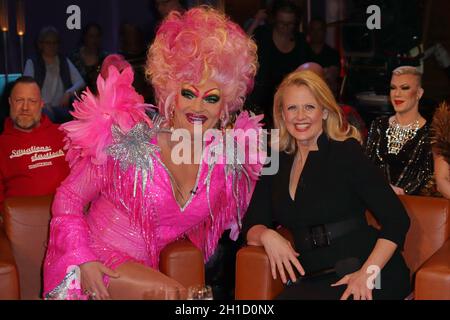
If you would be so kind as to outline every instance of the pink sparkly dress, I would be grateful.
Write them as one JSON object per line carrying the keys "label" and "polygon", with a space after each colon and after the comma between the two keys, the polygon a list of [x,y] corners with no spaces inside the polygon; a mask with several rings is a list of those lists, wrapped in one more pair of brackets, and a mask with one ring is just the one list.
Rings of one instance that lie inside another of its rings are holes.
{"label": "pink sparkly dress", "polygon": [[[159,126],[151,122],[145,113],[146,105],[132,87],[133,73],[131,67],[119,72],[114,66],[110,66],[108,78],[99,77],[97,83],[99,93],[96,97],[88,91],[74,105],[74,120],[62,126],[66,134],[68,152],[67,157],[71,167],[71,173],[58,189],[53,203],[48,248],[44,264],[44,299],[85,299],[79,285],[79,265],[91,261],[99,261],[113,269],[125,262],[132,261],[157,269],[160,251],[168,244],[186,236],[203,252],[206,261],[212,255],[223,232],[230,228],[232,238],[237,238],[240,226],[240,220],[245,213],[255,184],[262,167],[263,155],[244,150],[245,161],[223,161],[228,151],[227,147],[217,148],[224,145],[225,137],[211,141],[204,150],[204,157],[200,164],[194,190],[185,205],[181,207],[175,199],[169,171],[161,160],[157,140]],[[237,119],[233,130],[255,130],[261,135],[260,117],[251,117],[243,111]],[[245,150],[251,149],[237,143],[234,148]],[[214,161],[206,161],[206,154],[215,156]],[[108,286],[108,279],[105,275],[104,280]]]}

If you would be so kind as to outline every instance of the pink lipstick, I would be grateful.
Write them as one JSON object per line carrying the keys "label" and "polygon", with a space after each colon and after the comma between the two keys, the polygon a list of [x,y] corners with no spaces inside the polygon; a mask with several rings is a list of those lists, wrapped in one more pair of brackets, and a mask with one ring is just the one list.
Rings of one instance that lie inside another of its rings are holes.
{"label": "pink lipstick", "polygon": [[187,120],[192,124],[204,124],[208,119],[209,118],[203,115],[195,114],[191,113],[187,113],[186,116]]}

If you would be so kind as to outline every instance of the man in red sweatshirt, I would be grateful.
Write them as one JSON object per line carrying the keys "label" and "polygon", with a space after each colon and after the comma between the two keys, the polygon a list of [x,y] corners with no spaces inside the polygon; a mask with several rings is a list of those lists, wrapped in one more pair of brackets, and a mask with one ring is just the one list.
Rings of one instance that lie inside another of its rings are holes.
{"label": "man in red sweatshirt", "polygon": [[70,173],[63,149],[63,133],[58,130],[58,126],[50,122],[48,118],[41,113],[44,103],[41,97],[40,88],[34,79],[30,77],[22,77],[17,80],[13,86],[9,97],[10,111],[10,117],[5,120],[4,131],[0,136],[0,212],[3,212],[3,203],[5,198],[16,196],[32,196],[53,194],[62,181]]}

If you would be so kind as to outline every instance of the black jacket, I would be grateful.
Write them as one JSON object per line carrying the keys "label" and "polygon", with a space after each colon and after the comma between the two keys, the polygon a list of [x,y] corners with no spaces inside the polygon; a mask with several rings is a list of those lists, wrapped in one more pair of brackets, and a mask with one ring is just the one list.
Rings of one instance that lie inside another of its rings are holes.
{"label": "black jacket", "polygon": [[[328,247],[301,251],[299,259],[306,271],[315,271],[333,267],[338,260],[357,256],[363,263],[371,253],[378,238],[387,239],[397,244],[399,249],[403,247],[405,236],[409,228],[409,218],[402,204],[378,169],[367,158],[358,142],[354,139],[349,139],[343,142],[336,141],[328,138],[324,133],[318,139],[318,151],[310,152],[303,169],[296,192],[295,201],[291,199],[289,192],[289,178],[294,156],[280,152],[280,169],[275,176],[263,176],[257,184],[244,221],[243,236],[246,237],[246,233],[253,225],[262,224],[272,228],[281,225],[293,232],[294,240],[298,242],[296,231],[315,225],[333,223],[352,218],[365,219],[365,212],[368,208],[383,226],[380,232],[369,226],[362,227],[336,240]],[[395,268],[396,272],[409,273],[397,249],[397,260],[402,262]],[[388,270],[393,268],[386,266]]]}

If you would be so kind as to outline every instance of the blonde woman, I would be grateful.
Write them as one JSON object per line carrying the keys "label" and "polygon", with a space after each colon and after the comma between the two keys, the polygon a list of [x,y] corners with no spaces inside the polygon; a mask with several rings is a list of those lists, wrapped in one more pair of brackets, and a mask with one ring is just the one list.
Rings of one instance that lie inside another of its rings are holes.
{"label": "blonde woman", "polygon": [[433,160],[429,138],[429,125],[419,112],[419,102],[424,92],[421,86],[421,73],[417,68],[410,66],[403,66],[393,70],[390,86],[390,99],[395,111],[395,115],[381,117],[373,121],[368,137],[366,152],[368,156],[376,166],[380,168],[396,194],[429,194],[426,188],[433,174]]}
{"label": "blonde woman", "polygon": [[[285,78],[276,92],[274,103],[274,126],[280,130],[279,154],[280,158],[280,170],[275,176],[263,176],[257,185],[244,222],[244,234],[249,245],[263,245],[269,257],[273,278],[280,277],[287,286],[278,299],[401,299],[406,297],[410,290],[409,271],[400,253],[409,224],[409,219],[401,203],[379,171],[365,156],[359,142],[360,138],[356,128],[344,125],[342,114],[329,88],[320,77],[310,71],[296,71]],[[364,214],[367,209],[371,209],[384,228],[379,232],[367,225]],[[295,248],[283,237],[274,230],[279,226],[287,227],[293,235]],[[377,275],[381,277],[381,288],[375,290],[372,286]]]}

